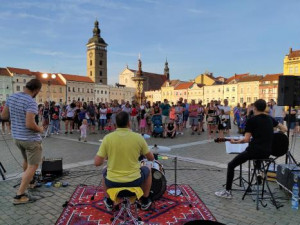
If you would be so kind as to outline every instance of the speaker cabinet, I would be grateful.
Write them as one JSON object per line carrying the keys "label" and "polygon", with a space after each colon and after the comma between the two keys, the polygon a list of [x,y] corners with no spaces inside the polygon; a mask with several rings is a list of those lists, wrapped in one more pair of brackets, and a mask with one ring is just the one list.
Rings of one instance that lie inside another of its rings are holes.
{"label": "speaker cabinet", "polygon": [[278,95],[278,105],[283,106],[299,106],[300,104],[300,77],[298,76],[284,75],[283,76],[279,76]]}
{"label": "speaker cabinet", "polygon": [[44,159],[42,163],[42,175],[45,176],[53,176],[51,175],[58,176],[62,176],[63,173],[62,158],[58,158],[56,159]]}

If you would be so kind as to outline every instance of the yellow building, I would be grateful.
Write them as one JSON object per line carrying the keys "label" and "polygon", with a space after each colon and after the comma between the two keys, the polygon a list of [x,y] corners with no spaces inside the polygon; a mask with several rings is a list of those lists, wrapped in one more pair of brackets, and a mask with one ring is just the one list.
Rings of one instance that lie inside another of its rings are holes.
{"label": "yellow building", "polygon": [[254,103],[255,101],[259,99],[259,90],[260,80],[262,80],[263,76],[253,75],[248,75],[250,76],[241,77],[243,78],[239,79],[237,87],[238,90],[237,95],[238,100],[237,102],[241,103],[241,104],[245,102],[248,104]]}
{"label": "yellow building", "polygon": [[224,85],[220,84],[222,85],[210,85],[204,86],[203,94],[204,94],[203,100],[203,104],[206,104],[210,102],[211,100],[215,100],[222,101],[224,97]]}
{"label": "yellow building", "polygon": [[201,99],[203,102],[204,97],[203,93],[204,89],[204,85],[195,83],[193,83],[193,84],[188,90],[188,102],[190,102],[194,99],[197,104]]}
{"label": "yellow building", "polygon": [[181,83],[181,81],[179,80],[172,80],[168,81],[165,81],[161,88],[161,101],[165,100],[163,99],[169,99],[167,100],[171,103],[175,103],[176,101],[174,90],[175,87]]}
{"label": "yellow building", "polygon": [[194,80],[194,82],[198,84],[209,85],[213,85],[215,82],[216,81],[212,74],[213,73],[205,73],[198,75]]}
{"label": "yellow building", "polygon": [[228,104],[231,106],[236,106],[238,102],[238,84],[234,83],[232,84],[225,84],[224,87],[224,95],[223,99],[227,99],[228,100]]}
{"label": "yellow building", "polygon": [[293,51],[291,47],[289,53],[289,54],[284,57],[283,75],[300,75],[300,50],[297,50]]}

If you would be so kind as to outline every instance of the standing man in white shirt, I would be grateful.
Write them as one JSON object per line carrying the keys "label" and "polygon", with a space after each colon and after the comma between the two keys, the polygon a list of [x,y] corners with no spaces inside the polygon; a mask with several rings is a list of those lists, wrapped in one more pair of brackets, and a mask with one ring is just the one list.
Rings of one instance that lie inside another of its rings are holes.
{"label": "standing man in white shirt", "polygon": [[224,116],[226,119],[226,132],[230,132],[229,131],[231,128],[231,123],[230,116],[231,108],[228,104],[228,100],[226,99],[224,99],[224,106],[219,106],[217,107],[221,110],[222,108],[224,111],[224,115],[226,116]]}

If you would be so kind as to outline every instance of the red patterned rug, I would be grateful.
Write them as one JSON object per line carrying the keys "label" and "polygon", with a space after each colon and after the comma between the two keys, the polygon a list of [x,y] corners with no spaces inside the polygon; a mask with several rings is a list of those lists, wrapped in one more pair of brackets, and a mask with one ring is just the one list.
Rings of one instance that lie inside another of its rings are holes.
{"label": "red patterned rug", "polygon": [[[149,211],[143,211],[139,210],[139,215],[144,223],[145,224],[151,224],[160,225],[164,224],[173,225],[182,225],[189,221],[198,220],[205,220],[216,221],[215,217],[201,200],[192,188],[188,185],[178,185],[182,193],[180,196],[174,196],[169,194],[169,190],[174,192],[174,187],[167,186],[167,190],[161,198],[154,203]],[[78,186],[72,195],[70,200],[55,225],[80,225],[84,224],[95,225],[110,224],[113,213],[107,211],[103,201],[104,196],[103,189],[98,189],[97,194],[92,202],[91,197],[94,193],[97,187],[93,186]]]}

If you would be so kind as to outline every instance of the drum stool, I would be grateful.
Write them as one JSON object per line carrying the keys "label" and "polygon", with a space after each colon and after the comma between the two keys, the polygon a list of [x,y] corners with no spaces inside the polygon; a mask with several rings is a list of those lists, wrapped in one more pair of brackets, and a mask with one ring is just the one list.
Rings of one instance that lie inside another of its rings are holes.
{"label": "drum stool", "polygon": [[[137,201],[143,194],[143,190],[139,187],[123,187],[121,188],[111,188],[107,190],[107,192],[109,196],[112,200],[116,206],[119,206],[119,210],[114,209],[114,214],[112,218],[111,219],[112,223],[110,224],[131,224],[138,225],[143,224],[140,217],[138,215],[138,201]],[[132,207],[134,210],[133,214],[132,212]]]}

